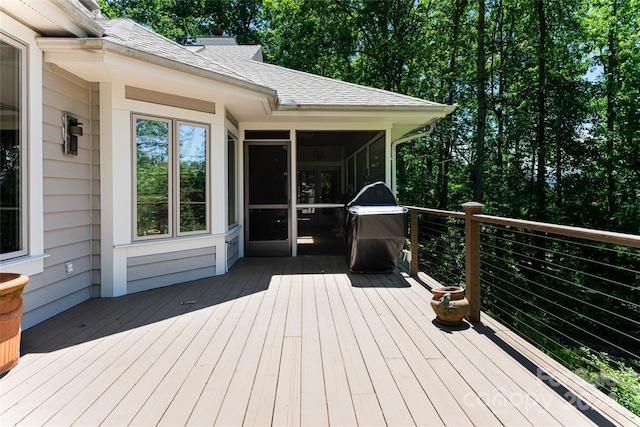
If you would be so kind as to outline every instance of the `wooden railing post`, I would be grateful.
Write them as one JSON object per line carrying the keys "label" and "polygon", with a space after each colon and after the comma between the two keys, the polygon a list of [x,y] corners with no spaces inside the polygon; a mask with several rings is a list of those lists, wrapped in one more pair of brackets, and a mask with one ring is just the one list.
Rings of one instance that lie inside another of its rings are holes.
{"label": "wooden railing post", "polygon": [[410,245],[411,251],[410,274],[412,276],[418,276],[419,263],[418,240],[418,213],[415,209],[411,209],[410,214]]}
{"label": "wooden railing post", "polygon": [[484,205],[476,202],[467,202],[462,205],[465,212],[465,245],[466,251],[465,270],[466,296],[469,301],[469,320],[472,322],[480,322],[481,300],[480,263],[480,222],[473,219],[473,215],[481,212]]}

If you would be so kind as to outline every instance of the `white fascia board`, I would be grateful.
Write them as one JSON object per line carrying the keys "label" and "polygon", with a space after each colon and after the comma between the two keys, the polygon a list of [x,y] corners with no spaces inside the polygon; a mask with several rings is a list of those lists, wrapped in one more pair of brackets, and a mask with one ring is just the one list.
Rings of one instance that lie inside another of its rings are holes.
{"label": "white fascia board", "polygon": [[92,19],[91,12],[76,0],[53,0],[49,1],[37,0],[3,0],[0,6],[12,15],[41,34],[54,35],[73,35],[77,37],[102,36],[105,30]]}
{"label": "white fascia board", "polygon": [[306,122],[314,122],[316,129],[321,122],[323,125],[332,124],[338,129],[350,128],[355,129],[367,129],[369,125],[377,129],[389,126],[392,130],[391,134],[394,139],[414,130],[436,122],[455,109],[455,106],[439,105],[432,108],[425,108],[399,111],[392,107],[383,110],[377,109],[362,110],[355,107],[351,110],[321,111],[302,110],[294,112],[290,111],[285,112],[275,111],[271,117],[272,121],[281,125],[287,123],[297,126]]}
{"label": "white fascia board", "polygon": [[346,115],[357,117],[370,117],[374,116],[389,117],[395,116],[410,117],[421,117],[430,116],[442,118],[454,111],[456,106],[437,104],[432,106],[428,105],[422,106],[380,106],[344,105],[300,106],[297,108],[283,107],[279,105],[277,110],[273,112],[273,116],[292,117],[303,115],[310,115],[323,117],[328,116],[344,117]]}
{"label": "white fascia board", "polygon": [[[104,30],[98,23],[94,21],[90,11],[77,0],[52,0],[52,3],[60,9],[68,17],[73,20],[70,24],[70,28],[78,28],[82,33],[78,33],[72,31],[76,36],[81,37],[93,36],[100,37],[104,34]],[[40,0],[30,0],[31,3],[45,3]]]}

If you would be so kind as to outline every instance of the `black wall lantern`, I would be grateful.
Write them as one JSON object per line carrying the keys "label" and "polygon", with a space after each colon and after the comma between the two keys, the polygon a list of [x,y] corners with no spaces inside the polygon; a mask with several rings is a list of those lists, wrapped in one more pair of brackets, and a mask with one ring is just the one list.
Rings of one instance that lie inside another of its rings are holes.
{"label": "black wall lantern", "polygon": [[80,126],[83,124],[78,122],[78,119],[67,113],[63,114],[63,133],[64,153],[68,155],[78,155],[78,137],[83,135],[83,128]]}

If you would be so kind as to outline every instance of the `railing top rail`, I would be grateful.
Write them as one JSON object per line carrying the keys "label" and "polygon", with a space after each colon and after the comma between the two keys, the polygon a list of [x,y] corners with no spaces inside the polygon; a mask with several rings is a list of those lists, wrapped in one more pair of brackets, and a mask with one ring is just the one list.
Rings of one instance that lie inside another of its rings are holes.
{"label": "railing top rail", "polygon": [[[502,217],[480,214],[473,214],[472,220],[507,226],[512,226],[532,230],[550,233],[562,236],[580,238],[600,242],[631,247],[636,248],[640,248],[640,235],[636,235],[570,226]],[[435,209],[411,206],[407,206],[408,209],[424,213],[442,216],[449,216],[464,219],[466,213]]]}
{"label": "railing top rail", "polygon": [[452,211],[443,210],[427,208],[412,206],[406,206],[408,209],[417,211],[418,212],[426,213],[435,215],[444,216],[449,216],[465,219],[465,213]]}
{"label": "railing top rail", "polygon": [[638,248],[640,248],[640,236],[636,235],[598,230],[555,224],[507,218],[481,214],[477,214],[472,217],[475,220],[501,225],[512,226],[570,237],[580,238],[595,241]]}

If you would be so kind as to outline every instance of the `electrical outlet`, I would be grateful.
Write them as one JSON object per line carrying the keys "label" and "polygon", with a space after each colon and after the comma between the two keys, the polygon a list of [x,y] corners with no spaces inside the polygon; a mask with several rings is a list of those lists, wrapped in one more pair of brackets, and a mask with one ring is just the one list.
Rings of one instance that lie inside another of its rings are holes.
{"label": "electrical outlet", "polygon": [[71,262],[67,262],[65,265],[66,274],[69,275],[71,275],[72,274],[74,270],[73,269],[73,264]]}

